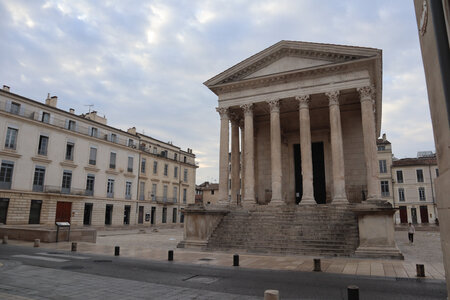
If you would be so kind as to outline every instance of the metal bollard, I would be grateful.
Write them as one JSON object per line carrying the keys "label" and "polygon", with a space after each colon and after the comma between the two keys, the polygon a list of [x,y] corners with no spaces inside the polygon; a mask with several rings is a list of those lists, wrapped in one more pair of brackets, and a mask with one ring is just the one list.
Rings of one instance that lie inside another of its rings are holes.
{"label": "metal bollard", "polygon": [[264,300],[279,300],[279,291],[277,290],[266,290],[264,293]]}
{"label": "metal bollard", "polygon": [[3,235],[3,239],[2,244],[7,244],[8,242],[8,237],[6,234],[4,237]]}
{"label": "metal bollard", "polygon": [[34,242],[34,247],[39,247],[40,245],[40,239],[35,239]]}
{"label": "metal bollard", "polygon": [[115,246],[115,250],[114,254],[115,256],[119,256],[120,254],[120,247],[119,246]]}
{"label": "metal bollard", "polygon": [[77,243],[76,242],[72,242],[71,250],[72,252],[76,252],[77,250]]}
{"label": "metal bollard", "polygon": [[168,261],[173,261],[173,257],[174,255],[173,250],[169,250],[168,253]]}
{"label": "metal bollard", "polygon": [[238,254],[234,254],[233,257],[233,266],[239,266],[239,256]]}
{"label": "metal bollard", "polygon": [[348,296],[348,300],[359,300],[359,287],[355,285],[351,285],[347,287]]}
{"label": "metal bollard", "polygon": [[416,264],[416,267],[417,277],[425,277],[425,272],[424,265],[422,264]]}
{"label": "metal bollard", "polygon": [[314,271],[317,272],[321,272],[321,260],[319,259],[314,259]]}

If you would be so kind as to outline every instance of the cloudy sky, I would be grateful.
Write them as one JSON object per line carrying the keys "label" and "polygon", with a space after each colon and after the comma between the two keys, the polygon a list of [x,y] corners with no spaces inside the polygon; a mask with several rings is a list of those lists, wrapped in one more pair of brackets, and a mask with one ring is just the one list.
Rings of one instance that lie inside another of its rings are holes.
{"label": "cloudy sky", "polygon": [[413,4],[411,0],[383,1],[248,0],[226,0],[128,1],[124,0],[84,1],[54,1],[0,0],[0,84],[10,85],[12,92],[43,102],[48,92],[59,97],[59,107],[65,109],[74,108],[77,114],[87,112],[89,104],[93,104],[96,111],[107,116],[109,125],[125,129],[136,125],[138,131],[185,148],[193,148],[200,166],[197,172],[197,183],[218,180],[219,117],[215,110],[218,98],[201,83],[246,58],[281,40],[295,40],[371,47],[383,49],[383,130],[393,144],[393,152],[398,158],[415,156],[418,150],[435,150]]}

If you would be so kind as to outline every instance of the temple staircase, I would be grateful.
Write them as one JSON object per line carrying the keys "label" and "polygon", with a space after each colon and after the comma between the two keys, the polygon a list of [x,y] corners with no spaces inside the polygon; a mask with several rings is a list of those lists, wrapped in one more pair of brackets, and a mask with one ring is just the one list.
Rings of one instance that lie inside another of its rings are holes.
{"label": "temple staircase", "polygon": [[348,256],[353,254],[359,243],[358,226],[358,219],[348,206],[324,205],[310,205],[270,207],[271,206],[257,206],[249,210],[241,209],[233,210],[223,218],[211,235],[206,246],[207,250],[241,250],[258,253],[270,253],[313,255],[334,256]]}

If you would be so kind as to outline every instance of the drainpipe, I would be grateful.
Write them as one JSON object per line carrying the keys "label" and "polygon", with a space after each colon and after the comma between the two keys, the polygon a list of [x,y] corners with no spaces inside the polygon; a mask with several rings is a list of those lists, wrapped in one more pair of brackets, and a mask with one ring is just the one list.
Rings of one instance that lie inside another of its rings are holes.
{"label": "drainpipe", "polygon": [[[135,225],[139,224],[138,223],[138,219],[139,215],[138,216],[139,198],[139,190],[140,182],[139,177],[141,165],[141,157],[140,142],[140,138],[141,137],[137,136],[138,140],[137,144],[138,154],[138,161],[137,174],[136,197],[136,206]],[[144,194],[145,196],[145,192],[144,190]]]}

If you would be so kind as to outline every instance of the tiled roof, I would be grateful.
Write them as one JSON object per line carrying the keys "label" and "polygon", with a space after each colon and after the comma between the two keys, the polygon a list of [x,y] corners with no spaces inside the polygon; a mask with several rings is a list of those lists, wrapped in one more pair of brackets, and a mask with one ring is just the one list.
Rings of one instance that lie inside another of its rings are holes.
{"label": "tiled roof", "polygon": [[401,166],[405,166],[424,165],[437,165],[436,155],[432,157],[428,157],[410,158],[406,158],[393,161],[393,167]]}

